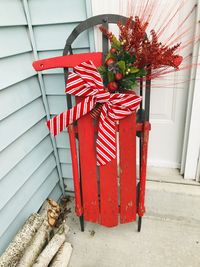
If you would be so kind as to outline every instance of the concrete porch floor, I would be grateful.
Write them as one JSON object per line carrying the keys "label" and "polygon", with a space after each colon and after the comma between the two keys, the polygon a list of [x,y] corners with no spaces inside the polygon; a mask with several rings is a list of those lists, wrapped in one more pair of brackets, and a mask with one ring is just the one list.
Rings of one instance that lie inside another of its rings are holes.
{"label": "concrete porch floor", "polygon": [[137,225],[135,222],[123,225],[113,228],[108,228],[98,225],[92,223],[86,222],[85,227],[85,232],[80,232],[79,219],[74,215],[73,208],[73,203],[72,206],[72,211],[68,216],[67,223],[70,227],[70,232],[67,239],[73,244],[73,251],[69,267],[152,267],[200,267],[200,225],[196,224],[191,224],[181,221],[166,219],[157,217],[145,216],[143,219],[142,229],[141,233],[137,233]]}

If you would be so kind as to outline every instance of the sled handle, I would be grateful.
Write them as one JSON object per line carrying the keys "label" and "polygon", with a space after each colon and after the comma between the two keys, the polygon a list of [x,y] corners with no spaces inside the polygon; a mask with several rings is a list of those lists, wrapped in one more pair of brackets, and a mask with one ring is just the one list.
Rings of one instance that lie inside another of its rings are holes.
{"label": "sled handle", "polygon": [[33,68],[37,71],[41,71],[54,68],[72,68],[81,63],[85,61],[87,61],[92,60],[96,67],[98,67],[102,65],[102,52],[93,52],[91,53],[85,53],[69,55],[62,56],[50,58],[34,61],[32,65],[33,65]]}

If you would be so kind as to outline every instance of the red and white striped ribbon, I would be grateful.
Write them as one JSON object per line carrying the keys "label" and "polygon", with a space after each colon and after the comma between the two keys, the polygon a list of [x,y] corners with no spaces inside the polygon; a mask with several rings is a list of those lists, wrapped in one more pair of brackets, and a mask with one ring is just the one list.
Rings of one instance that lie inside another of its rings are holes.
{"label": "red and white striped ribbon", "polygon": [[50,131],[54,136],[63,131],[66,127],[94,109],[96,104],[99,103],[103,104],[100,115],[96,148],[97,150],[97,165],[104,165],[116,157],[116,120],[119,120],[133,113],[139,105],[141,101],[141,97],[133,94],[110,93],[104,90],[103,82],[99,73],[94,65],[91,61],[84,62],[74,68],[75,72],[69,74],[68,81],[66,89],[66,93],[76,96],[86,97],[75,106],[69,110],[67,110],[51,119],[47,121],[47,125]]}

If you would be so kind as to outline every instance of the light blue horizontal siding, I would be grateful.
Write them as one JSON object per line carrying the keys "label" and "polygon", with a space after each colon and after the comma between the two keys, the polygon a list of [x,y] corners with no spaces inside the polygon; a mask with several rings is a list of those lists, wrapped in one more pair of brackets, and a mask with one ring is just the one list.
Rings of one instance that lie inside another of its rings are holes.
{"label": "light blue horizontal siding", "polygon": [[[19,162],[2,180],[0,184],[0,195],[2,199],[0,203],[0,211],[16,193],[30,178],[36,170],[40,167],[53,151],[52,145],[48,136],[47,136],[29,153],[24,157],[24,159]],[[6,189],[9,188],[9,190]]]}
{"label": "light blue horizontal siding", "polygon": [[31,77],[33,78],[28,78],[25,82],[23,81],[13,85],[9,87],[5,90],[1,90],[0,93],[0,121],[8,116],[12,114],[24,106],[30,103],[35,100],[41,96],[41,92],[39,86],[38,79],[35,77]]}
{"label": "light blue horizontal siding", "polygon": [[0,160],[1,164],[0,173],[0,180],[3,179],[6,174],[13,168],[29,153],[46,137],[46,136],[50,134],[45,126],[45,120],[43,119],[31,128],[14,142],[11,144],[5,149],[0,153]]}
{"label": "light blue horizontal siding", "polygon": [[[48,130],[45,125],[46,115],[37,74],[31,66],[34,59],[29,36],[29,31],[23,8],[23,1],[17,0],[0,0],[0,36],[3,36],[0,46],[0,138],[0,218],[0,255],[30,214],[37,211],[41,206],[44,200],[49,196],[57,200],[61,197],[62,192],[60,186],[53,149]],[[52,0],[28,0],[29,7],[38,56],[42,58],[54,57],[61,55],[66,39],[76,25],[87,17],[86,0],[67,1],[63,0],[56,1]],[[43,79],[51,115],[57,114],[67,108],[64,91],[63,69],[43,71]],[[66,190],[72,191],[73,185],[68,133],[65,131],[56,137],[56,141],[63,178],[66,184]],[[82,53],[90,51],[91,37],[86,31],[76,41],[73,46],[73,53]]]}
{"label": "light blue horizontal siding", "polygon": [[58,114],[62,112],[67,109],[66,97],[64,96],[48,96],[48,101],[51,115],[52,114]]}
{"label": "light blue horizontal siding", "polygon": [[26,79],[36,74],[36,73],[32,67],[33,57],[32,53],[23,53],[25,54],[21,54],[10,57],[8,57],[0,59],[0,70],[1,68],[0,75],[0,90],[1,90],[16,83]]}
{"label": "light blue horizontal siding", "polygon": [[[58,183],[57,178],[58,174],[56,169],[54,169],[41,185],[35,193],[26,204],[19,214],[9,226],[9,227],[0,238],[0,254],[4,251],[7,246],[12,238],[13,238],[20,227],[24,224],[25,220],[29,217],[31,213],[36,212],[37,212],[41,205],[45,200],[47,197],[47,195],[51,195],[51,192],[59,198],[60,197],[59,192],[59,191],[56,187],[57,187]],[[57,193],[52,191],[56,188]]]}
{"label": "light blue horizontal siding", "polygon": [[65,86],[64,75],[62,74],[54,74],[50,75],[44,75],[44,82],[46,90],[46,94],[50,96],[51,95],[58,95],[65,96]]}
{"label": "light blue horizontal siding", "polygon": [[[43,163],[33,174],[17,192],[9,201],[0,212],[1,221],[0,222],[0,236],[2,235],[9,226],[9,222],[10,224],[20,212],[22,209],[26,204],[32,197],[34,195],[41,185],[56,166],[55,161],[53,154],[51,154]],[[3,223],[7,220],[8,224]],[[56,181],[57,183],[57,179],[55,176]]]}
{"label": "light blue horizontal siding", "polygon": [[60,162],[63,164],[70,164],[72,163],[71,158],[70,148],[59,148],[58,153],[59,151]]}
{"label": "light blue horizontal siding", "polygon": [[54,201],[59,201],[62,194],[62,192],[58,181],[57,183],[52,190],[49,195],[49,198],[56,200]]}
{"label": "light blue horizontal siding", "polygon": [[22,2],[21,0],[1,0],[0,3],[0,26],[7,26],[22,25],[26,25],[27,23],[23,9]]}
{"label": "light blue horizontal siding", "polygon": [[66,0],[61,0],[57,1],[53,0],[29,0],[29,3],[32,20],[32,24],[35,25],[53,24],[64,23],[68,23],[79,22],[86,19],[86,9],[85,0],[72,0],[74,1]]}
{"label": "light blue horizontal siding", "polygon": [[[57,49],[53,50],[41,51],[38,52],[39,58],[40,59],[50,58],[53,57],[62,56],[63,54],[63,49]],[[75,54],[82,53],[86,53],[90,51],[89,47],[87,48],[76,48],[72,49],[72,50],[74,54],[77,53]],[[49,70],[43,72],[43,73],[47,72],[45,73],[51,73],[52,69],[49,69]],[[60,70],[59,67],[58,69],[54,69],[55,71]]]}
{"label": "light blue horizontal siding", "polygon": [[70,148],[69,139],[68,135],[66,130],[63,131],[63,132],[56,136],[57,147],[58,146],[60,148]]}
{"label": "light blue horizontal siding", "polygon": [[64,178],[64,180],[65,188],[66,192],[74,192],[74,188],[73,179],[69,178]]}
{"label": "light blue horizontal siding", "polygon": [[[37,50],[39,51],[52,50],[63,49],[66,41],[66,39],[72,31],[77,25],[77,24],[72,23],[74,24],[51,25],[43,26],[35,26],[34,29],[34,33],[36,42]],[[89,39],[88,34],[85,30],[75,41],[72,46],[72,48],[88,48],[89,46]]]}
{"label": "light blue horizontal siding", "polygon": [[65,178],[73,178],[71,164],[68,164],[65,163],[61,164],[61,166],[64,179]]}
{"label": "light blue horizontal siding", "polygon": [[25,132],[38,122],[43,118],[46,116],[42,101],[42,100],[43,99],[39,98],[34,101],[28,105],[25,106],[18,111],[13,114],[2,121],[0,125],[0,138],[1,142],[0,147],[0,151],[1,151],[18,138]]}
{"label": "light blue horizontal siding", "polygon": [[26,27],[24,26],[16,26],[14,27],[1,27],[0,30],[0,36],[3,36],[3,38],[1,38],[0,47],[0,58],[18,54],[32,51],[31,45],[29,40],[29,36],[28,36]]}

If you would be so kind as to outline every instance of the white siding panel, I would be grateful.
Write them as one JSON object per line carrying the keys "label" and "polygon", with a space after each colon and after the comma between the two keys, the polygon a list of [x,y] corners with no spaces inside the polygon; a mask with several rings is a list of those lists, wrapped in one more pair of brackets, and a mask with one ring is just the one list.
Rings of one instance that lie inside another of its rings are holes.
{"label": "white siding panel", "polygon": [[42,24],[50,24],[63,23],[68,22],[66,23],[82,21],[86,19],[86,13],[85,0],[72,0],[74,1],[66,0],[61,0],[57,1],[53,0],[29,0],[32,22],[33,25]]}
{"label": "white siding panel", "polygon": [[62,112],[66,110],[67,108],[66,97],[64,96],[48,96],[48,101],[50,109],[50,113],[53,114],[57,114]]}
{"label": "white siding panel", "polygon": [[51,142],[49,136],[48,136],[40,143],[21,161],[1,180],[0,181],[0,211],[13,196],[24,184],[37,169],[43,164],[47,157],[51,154],[53,150]]}
{"label": "white siding panel", "polygon": [[64,179],[65,178],[72,178],[73,177],[72,172],[72,168],[71,164],[61,164],[62,171]]}
{"label": "white siding panel", "polygon": [[6,148],[6,147],[20,136],[43,118],[46,116],[41,98],[39,98],[33,102],[29,105],[26,106],[7,118],[1,122],[0,127],[0,138],[1,142],[0,147],[0,151]]}
{"label": "white siding panel", "polygon": [[45,138],[49,133],[45,125],[45,120],[41,120],[40,122],[35,125],[13,143],[9,146],[2,152],[0,154],[0,160],[1,164],[0,173],[0,179],[1,179],[15,166],[31,151],[33,150],[35,146],[41,142],[41,140]]}
{"label": "white siding panel", "polygon": [[26,27],[24,26],[20,26],[16,27],[6,27],[0,28],[0,34],[1,38],[0,47],[0,58],[26,52],[31,51],[32,51],[32,49],[27,31]]}
{"label": "white siding panel", "polygon": [[72,163],[71,156],[71,154],[70,149],[66,149],[60,148],[58,150],[60,161],[61,163],[65,163],[70,164]]}
{"label": "white siding panel", "polygon": [[52,172],[46,179],[40,187],[35,193],[26,205],[21,211],[19,215],[16,217],[7,230],[0,239],[0,254],[4,251],[10,241],[16,234],[18,230],[19,230],[31,213],[36,212],[37,212],[46,198],[52,191],[57,183],[57,181],[56,177],[58,176],[57,171],[55,168]]}
{"label": "white siding panel", "polygon": [[23,80],[36,74],[32,66],[33,58],[33,57],[31,53],[24,53],[26,54],[22,54],[6,58],[1,59],[0,62],[0,70],[1,68],[0,77],[0,90]]}
{"label": "white siding panel", "polygon": [[[1,216],[0,225],[0,236],[1,236],[24,207],[29,200],[33,197],[36,192],[45,181],[48,176],[52,172],[55,167],[55,160],[53,155],[50,155],[40,167],[28,180],[23,186],[15,195],[4,207],[0,212],[0,218]],[[57,181],[57,177],[55,177],[55,184]]]}
{"label": "white siding panel", "polygon": [[44,82],[46,89],[46,94],[49,95],[65,95],[65,86],[64,75],[62,74],[54,74],[50,75],[44,75]]}
{"label": "white siding panel", "polygon": [[[39,51],[52,50],[63,49],[67,38],[72,31],[77,25],[78,24],[64,24],[62,25],[56,25],[40,26],[36,26],[34,27],[34,31],[36,42],[38,52]],[[72,46],[74,48],[85,48],[89,47],[89,40],[87,32],[85,31],[76,39]]]}
{"label": "white siding panel", "polygon": [[24,81],[16,84],[12,86],[0,91],[0,120],[4,119],[5,118],[14,112],[41,96],[41,93],[38,81],[36,77],[31,78]]}
{"label": "white siding panel", "polygon": [[24,12],[23,10],[22,1],[18,0],[1,0],[0,3],[0,26],[6,26],[21,25],[25,25],[27,24]]}

